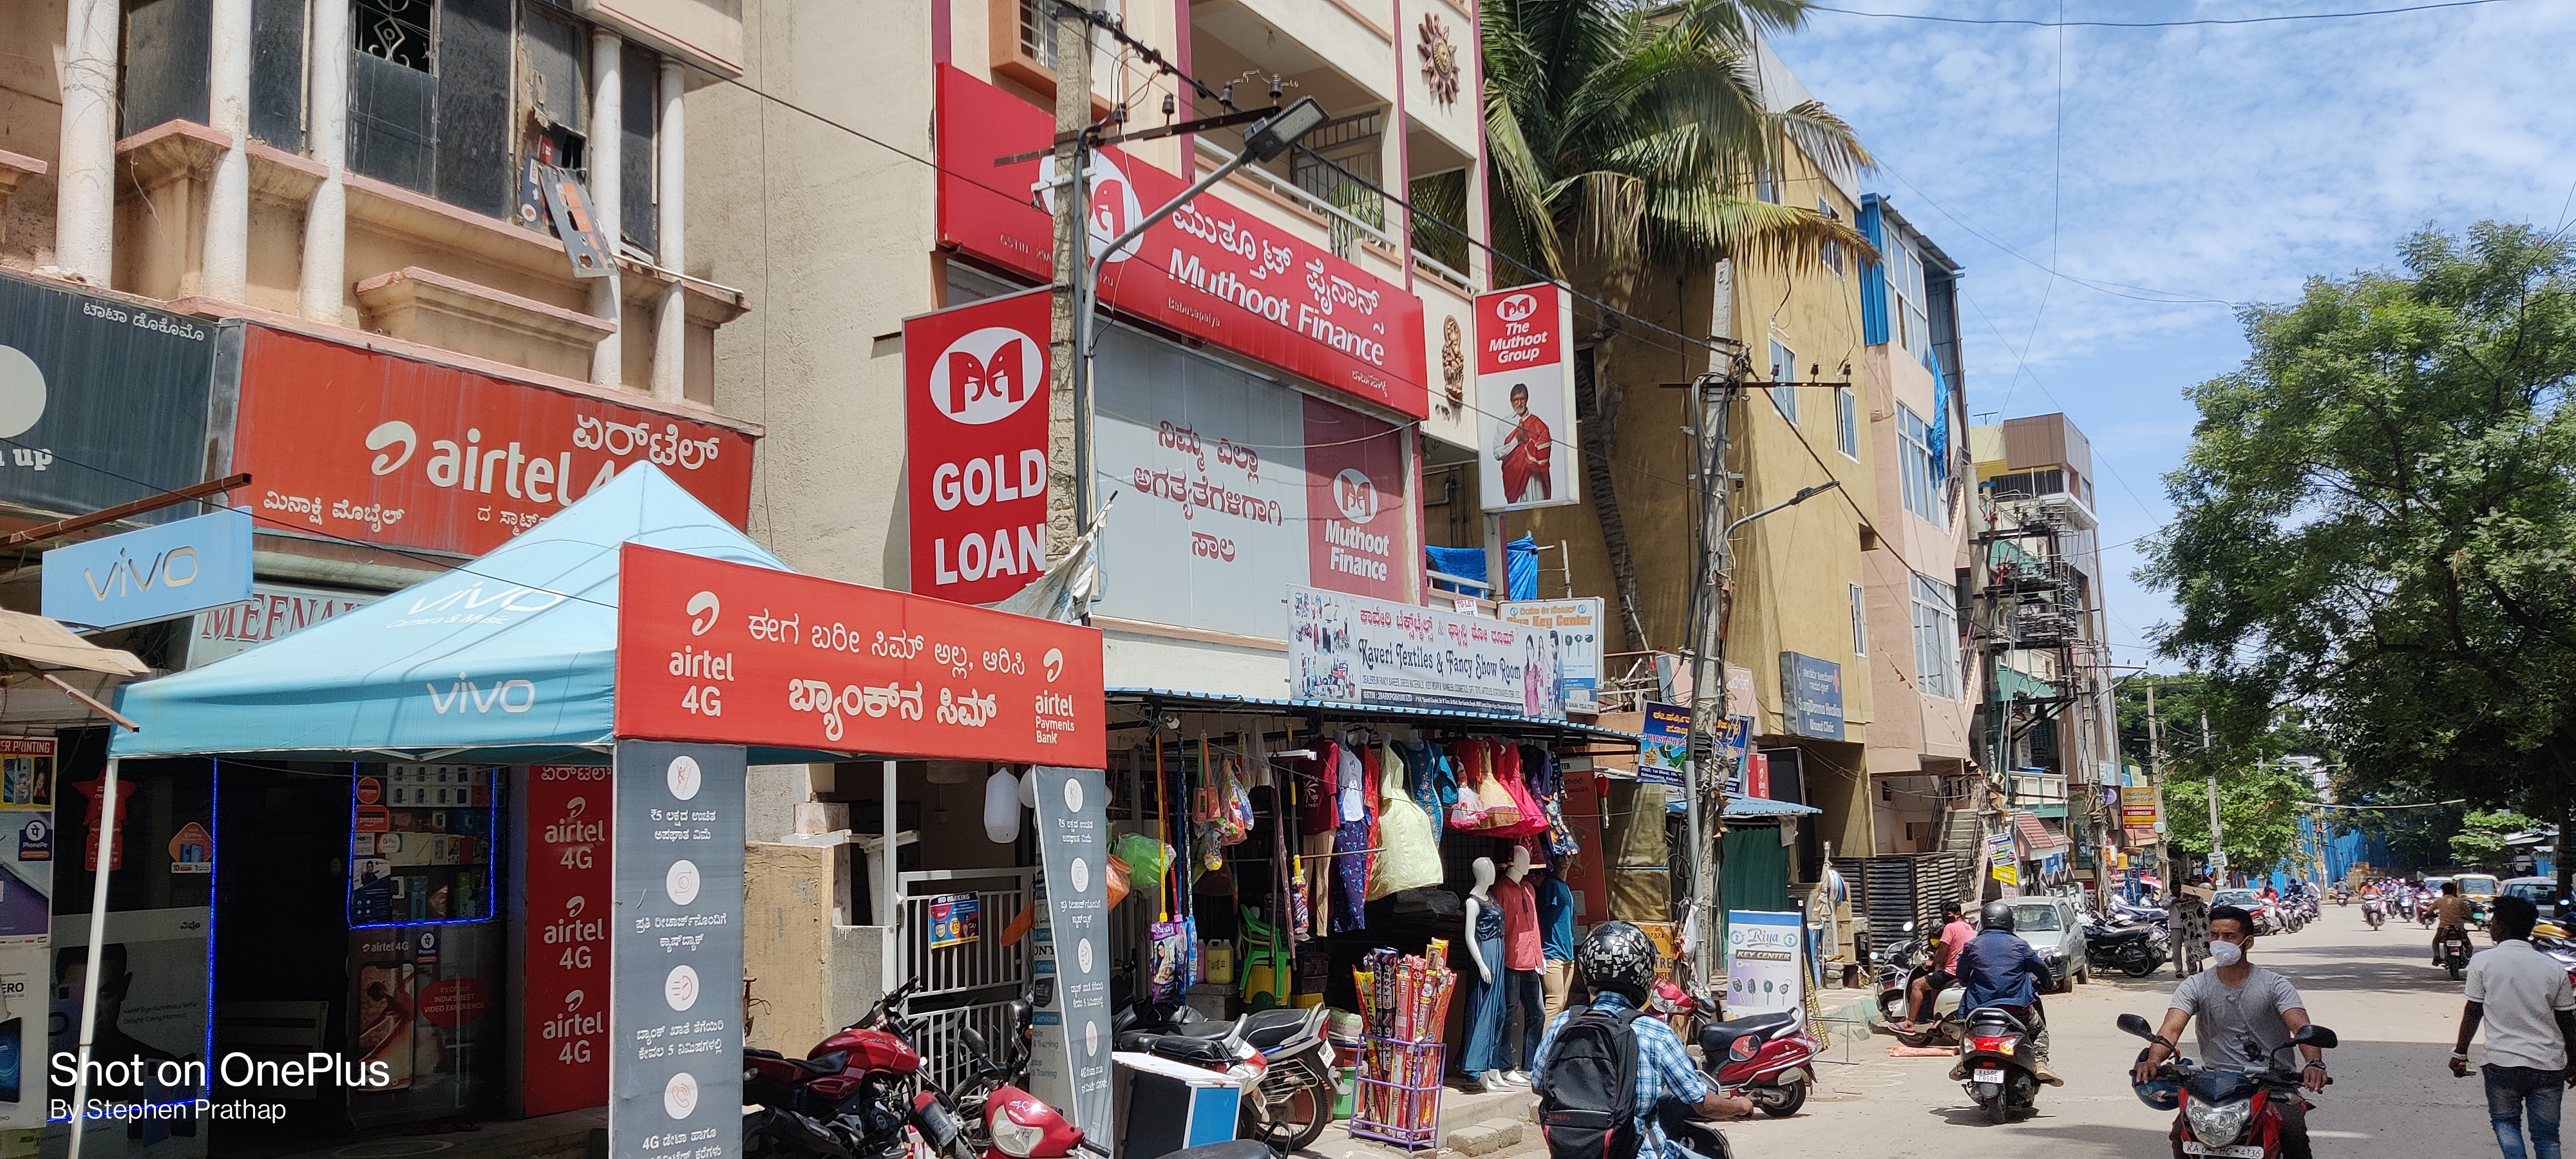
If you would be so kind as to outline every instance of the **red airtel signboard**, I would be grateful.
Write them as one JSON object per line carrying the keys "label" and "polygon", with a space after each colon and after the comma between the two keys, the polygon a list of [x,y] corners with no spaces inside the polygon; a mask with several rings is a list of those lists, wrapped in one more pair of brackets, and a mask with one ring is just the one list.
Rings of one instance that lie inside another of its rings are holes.
{"label": "red airtel signboard", "polygon": [[1010,597],[1044,573],[1047,555],[1050,293],[1040,289],[906,319],[904,325],[911,582],[913,592],[961,603],[986,604]]}
{"label": "red airtel signboard", "polygon": [[[1428,416],[1423,306],[1420,297],[1213,195],[1202,195],[1106,262],[1100,280],[1101,301],[1109,307],[1272,365],[1413,418]],[[1052,216],[1032,192],[1052,169],[1052,158],[996,167],[997,156],[1044,148],[1054,135],[1048,112],[945,64],[938,69],[938,131],[941,240],[972,255],[1041,280],[1052,276]],[[1181,194],[1190,183],[1115,149],[1095,153],[1089,183],[1094,245],[1104,247],[1149,212]]]}
{"label": "red airtel signboard", "polygon": [[524,899],[521,1044],[524,1113],[532,1116],[603,1105],[608,1095],[609,928],[614,902],[610,865],[613,813],[611,770],[608,766],[534,765],[526,774],[522,855]]}
{"label": "red airtel signboard", "polygon": [[715,560],[627,543],[621,549],[615,728],[618,737],[1095,768],[1105,762],[1103,653],[1098,630],[788,572]]}
{"label": "red airtel signboard", "polygon": [[245,330],[232,470],[253,475],[250,508],[264,530],[293,528],[335,538],[477,556],[568,506],[633,462],[654,461],[677,483],[737,527],[747,523],[754,441],[739,430],[251,324]]}

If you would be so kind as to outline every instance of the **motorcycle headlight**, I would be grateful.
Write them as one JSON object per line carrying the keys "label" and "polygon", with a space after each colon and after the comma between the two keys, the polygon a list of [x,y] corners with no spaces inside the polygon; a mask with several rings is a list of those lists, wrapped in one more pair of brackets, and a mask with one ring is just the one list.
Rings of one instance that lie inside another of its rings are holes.
{"label": "motorcycle headlight", "polygon": [[2225,1146],[2235,1144],[2246,1128],[2252,1110],[2250,1099],[2223,1103],[2189,1102],[2186,1107],[2187,1120],[2197,1141],[2212,1146]]}
{"label": "motorcycle headlight", "polygon": [[1032,1154],[1043,1139],[1044,1131],[1039,1127],[1020,1123],[1007,1106],[1002,1106],[1000,1112],[991,1116],[989,1123],[994,1142],[998,1149],[1012,1156],[1024,1159]]}

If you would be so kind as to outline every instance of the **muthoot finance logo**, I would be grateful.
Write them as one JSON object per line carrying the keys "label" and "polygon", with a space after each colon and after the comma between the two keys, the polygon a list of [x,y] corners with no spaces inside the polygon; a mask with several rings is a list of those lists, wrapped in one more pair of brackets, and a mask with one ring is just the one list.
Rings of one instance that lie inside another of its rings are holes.
{"label": "muthoot finance logo", "polygon": [[1364,472],[1355,468],[1345,468],[1338,473],[1332,485],[1333,499],[1342,516],[1355,524],[1366,524],[1372,521],[1379,508],[1379,492],[1374,480]]}
{"label": "muthoot finance logo", "polygon": [[1514,293],[1500,300],[1496,306],[1497,317],[1506,322],[1520,322],[1526,320],[1537,312],[1538,304],[1536,296],[1528,293]]}
{"label": "muthoot finance logo", "polygon": [[1013,327],[987,327],[967,333],[951,343],[933,364],[927,385],[930,403],[951,419],[968,426],[994,423],[1015,414],[1046,382],[1044,345]]}

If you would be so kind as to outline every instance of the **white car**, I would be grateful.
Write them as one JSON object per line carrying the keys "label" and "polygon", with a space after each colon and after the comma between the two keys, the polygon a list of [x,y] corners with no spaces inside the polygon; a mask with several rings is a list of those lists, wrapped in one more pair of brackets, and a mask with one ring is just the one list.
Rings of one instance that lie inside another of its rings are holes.
{"label": "white car", "polygon": [[2090,981],[2082,923],[2072,903],[2066,899],[2041,897],[2013,899],[2015,927],[2013,932],[2037,952],[2053,978],[2056,991],[2069,992],[2075,984]]}

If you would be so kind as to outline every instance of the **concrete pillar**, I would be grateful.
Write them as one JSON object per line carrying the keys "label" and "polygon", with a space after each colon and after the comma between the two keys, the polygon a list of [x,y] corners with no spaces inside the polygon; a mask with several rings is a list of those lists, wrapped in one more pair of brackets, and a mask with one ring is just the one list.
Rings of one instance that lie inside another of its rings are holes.
{"label": "concrete pillar", "polygon": [[[660,123],[658,131],[657,201],[660,266],[676,273],[685,273],[685,225],[684,70],[678,62],[666,60],[660,65]],[[684,396],[686,352],[685,300],[682,285],[675,283],[666,289],[658,306],[652,392],[656,398],[677,401]]]}
{"label": "concrete pillar", "polygon": [[343,322],[343,303],[348,284],[345,269],[346,216],[343,177],[347,156],[351,38],[349,4],[334,1],[311,7],[308,46],[308,148],[310,156],[324,165],[327,172],[307,203],[298,308],[304,318],[331,323]]}
{"label": "concrete pillar", "polygon": [[57,174],[56,264],[98,286],[108,286],[112,277],[120,14],[119,0],[68,0],[63,72],[61,134]]}
{"label": "concrete pillar", "polygon": [[240,301],[246,296],[249,201],[248,161],[252,18],[252,0],[210,0],[209,116],[211,127],[228,136],[228,146],[216,161],[210,181],[199,293],[221,300]]}
{"label": "concrete pillar", "polygon": [[[592,38],[594,88],[587,137],[587,160],[594,217],[609,249],[610,275],[592,281],[593,313],[622,328],[622,309],[616,261],[621,235],[622,153],[622,40],[616,33],[594,28]],[[622,385],[622,333],[613,332],[595,345],[591,375],[593,384],[613,386]]]}

